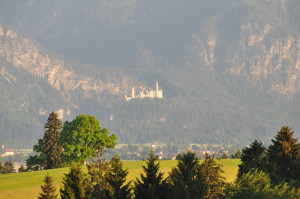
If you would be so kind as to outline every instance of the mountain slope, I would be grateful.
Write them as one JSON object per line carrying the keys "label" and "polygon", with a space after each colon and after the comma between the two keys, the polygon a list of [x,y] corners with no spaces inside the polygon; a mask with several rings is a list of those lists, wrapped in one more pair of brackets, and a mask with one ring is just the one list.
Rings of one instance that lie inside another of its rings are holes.
{"label": "mountain slope", "polygon": [[[299,136],[300,97],[300,22],[300,3],[296,0],[234,0],[230,1],[216,0],[193,0],[186,2],[178,0],[157,1],[133,0],[120,1],[94,0],[85,1],[81,0],[27,1],[17,2],[13,0],[0,3],[0,20],[7,25],[0,28],[0,55],[5,70],[1,73],[4,83],[9,76],[6,72],[10,66],[14,71],[24,71],[29,78],[38,79],[41,92],[45,94],[50,87],[57,97],[48,99],[54,105],[49,108],[38,106],[47,112],[54,110],[63,110],[67,119],[81,113],[93,114],[99,118],[103,126],[118,134],[120,143],[134,143],[159,141],[169,143],[229,143],[246,144],[256,138],[267,142],[282,125],[291,125]],[[128,102],[124,100],[124,95],[128,95],[133,87],[139,90],[151,87],[158,80],[164,92],[165,99],[135,99]],[[1,107],[4,114],[17,109],[12,105]],[[40,118],[37,110],[26,109],[26,114],[33,114],[35,118]],[[9,93],[15,89],[7,84],[3,84],[2,90]],[[15,131],[8,130],[11,137],[16,135]],[[34,125],[43,125],[41,118]],[[15,100],[8,94],[7,102]],[[33,98],[44,94],[32,93]],[[25,95],[22,89],[15,92]],[[8,116],[3,121],[9,120],[13,116]],[[7,129],[5,121],[2,125]]]}

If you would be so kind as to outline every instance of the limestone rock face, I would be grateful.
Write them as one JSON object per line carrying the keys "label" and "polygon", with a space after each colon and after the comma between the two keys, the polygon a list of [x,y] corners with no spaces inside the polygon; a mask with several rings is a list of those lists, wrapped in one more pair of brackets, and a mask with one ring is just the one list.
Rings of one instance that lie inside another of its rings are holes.
{"label": "limestone rock face", "polygon": [[[0,54],[5,60],[13,65],[13,66],[24,69],[37,77],[44,79],[50,85],[62,94],[67,102],[76,103],[73,99],[75,94],[76,98],[85,99],[95,99],[99,101],[107,94],[123,97],[132,87],[136,81],[119,69],[110,69],[110,74],[107,74],[107,67],[97,67],[86,65],[79,65],[81,64],[71,62],[43,49],[40,45],[36,43],[32,40],[20,35],[15,31],[10,29],[6,29],[2,26],[0,26]],[[1,72],[9,81],[13,81],[15,78],[7,73],[3,68]],[[83,93],[78,96],[77,92]]]}

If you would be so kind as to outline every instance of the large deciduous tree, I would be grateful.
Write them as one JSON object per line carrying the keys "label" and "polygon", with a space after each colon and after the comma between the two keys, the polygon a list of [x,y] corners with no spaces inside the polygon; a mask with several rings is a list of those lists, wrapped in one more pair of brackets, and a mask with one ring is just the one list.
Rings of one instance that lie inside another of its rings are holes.
{"label": "large deciduous tree", "polygon": [[55,112],[52,112],[49,117],[46,124],[44,126],[46,130],[43,138],[44,144],[44,148],[43,150],[46,157],[46,169],[50,169],[59,168],[62,166],[61,156],[62,152],[62,148],[59,142],[60,135],[60,131],[62,127],[62,123],[58,116]]}
{"label": "large deciduous tree", "polygon": [[148,158],[146,165],[147,166],[142,166],[143,169],[145,174],[140,174],[140,179],[136,179],[134,191],[136,199],[159,199],[161,195],[163,190],[162,189],[163,173],[159,171],[160,164],[155,162],[158,160],[158,156],[154,155],[153,151],[151,151]]}
{"label": "large deciduous tree", "polygon": [[82,114],[78,116],[71,122],[66,121],[63,129],[61,133],[61,142],[64,149],[63,158],[67,163],[74,162],[84,163],[85,164],[87,160],[96,156],[98,151],[103,149],[103,147],[112,148],[115,146],[117,137],[114,134],[109,136],[110,132],[106,129],[101,129],[100,125],[96,118],[93,116]]}
{"label": "large deciduous tree", "polygon": [[293,138],[293,133],[292,129],[287,126],[283,126],[272,141],[273,144],[269,145],[268,153],[270,165],[270,175],[273,181],[278,182],[284,180],[288,181],[293,180],[300,180],[300,172],[299,174],[300,166],[300,144],[298,143],[296,138]]}

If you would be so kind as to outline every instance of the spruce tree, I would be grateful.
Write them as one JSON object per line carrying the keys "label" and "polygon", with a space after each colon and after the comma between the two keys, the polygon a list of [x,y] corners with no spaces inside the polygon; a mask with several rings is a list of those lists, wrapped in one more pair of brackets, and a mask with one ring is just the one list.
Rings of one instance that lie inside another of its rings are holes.
{"label": "spruce tree", "polygon": [[62,127],[62,123],[55,112],[52,112],[49,117],[46,124],[44,125],[45,131],[44,138],[43,136],[44,144],[44,153],[46,157],[46,169],[51,169],[58,168],[62,167],[61,156],[62,152],[62,148],[59,142],[60,134],[60,130]]}
{"label": "spruce tree", "polygon": [[269,147],[268,152],[268,159],[270,163],[270,168],[269,170],[272,181],[279,182],[283,180],[287,181],[294,180],[300,180],[299,172],[300,160],[300,146],[297,139],[293,137],[293,133],[292,129],[287,126],[282,127],[280,133],[279,131],[273,140],[272,138],[272,143]]}
{"label": "spruce tree", "polygon": [[224,173],[224,172],[221,168],[221,166],[216,164],[215,160],[210,157],[211,156],[206,155],[206,157],[204,161],[201,165],[201,171],[204,178],[205,189],[204,198],[211,199],[217,199],[220,194],[221,194],[223,189],[225,185],[225,178],[220,175]]}
{"label": "spruce tree", "polygon": [[104,159],[101,158],[103,153],[103,148],[100,153],[100,150],[98,153],[98,159],[95,161],[94,161],[87,165],[88,171],[89,176],[90,174],[92,187],[91,192],[91,196],[93,199],[97,199],[108,198],[109,196],[109,185],[105,178],[109,170],[109,162]]}
{"label": "spruce tree", "polygon": [[259,169],[257,170],[266,171],[267,169],[267,149],[263,146],[262,142],[258,142],[256,139],[254,142],[250,144],[250,147],[247,147],[242,150],[241,158],[241,162],[243,162],[239,165],[238,176],[239,177],[240,177],[244,174],[248,173],[249,171]]}
{"label": "spruce tree", "polygon": [[146,166],[142,166],[143,169],[145,174],[140,174],[140,179],[136,179],[134,191],[136,199],[159,199],[162,193],[162,187],[163,173],[159,172],[159,167],[160,167],[159,163],[154,163],[158,160],[158,156],[154,155],[153,151],[151,151],[147,160]]}
{"label": "spruce tree", "polygon": [[123,163],[122,163],[117,155],[116,155],[111,159],[110,164],[110,169],[106,176],[106,180],[109,185],[109,190],[108,188],[109,194],[109,199],[128,199],[132,197],[130,183],[132,182],[125,183],[126,181],[126,177],[128,173],[128,171],[123,169]]}
{"label": "spruce tree", "polygon": [[200,199],[204,197],[205,191],[205,184],[204,177],[202,173],[198,158],[196,157],[195,153],[189,152],[185,154],[179,154],[177,157],[178,162],[177,167],[171,170],[168,181],[171,187],[172,194],[172,198],[177,199]]}
{"label": "spruce tree", "polygon": [[44,179],[43,182],[44,180],[44,185],[41,186],[42,192],[38,198],[39,199],[57,199],[58,197],[56,193],[55,195],[56,189],[56,188],[54,184],[53,183],[53,179],[47,172],[47,174]]}
{"label": "spruce tree", "polygon": [[81,168],[82,167],[75,165],[77,166],[72,166],[69,173],[65,175],[64,179],[63,180],[63,186],[60,190],[61,198],[64,199],[89,199],[90,197],[89,192],[90,194],[90,184],[87,177],[86,176],[83,172]]}

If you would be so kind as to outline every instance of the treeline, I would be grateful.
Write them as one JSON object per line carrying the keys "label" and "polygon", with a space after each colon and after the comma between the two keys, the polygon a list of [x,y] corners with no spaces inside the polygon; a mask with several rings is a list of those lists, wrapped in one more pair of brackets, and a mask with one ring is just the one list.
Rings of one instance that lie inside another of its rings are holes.
{"label": "treeline", "polygon": [[267,199],[280,198],[284,199],[289,198],[291,199],[300,198],[300,144],[297,139],[293,137],[294,132],[287,126],[283,126],[272,141],[272,143],[267,149],[262,143],[255,140],[250,146],[245,148],[242,150],[241,159],[242,162],[239,166],[238,175],[235,183],[227,184],[223,192],[223,198],[237,199],[240,198],[260,198]]}
{"label": "treeline", "polygon": [[[81,199],[129,199],[133,198],[140,199],[171,198],[169,199],[198,198],[216,198],[221,194],[225,184],[225,179],[221,175],[223,172],[220,166],[216,164],[215,160],[208,156],[200,165],[199,160],[194,153],[181,154],[177,156],[178,163],[176,168],[173,168],[168,177],[164,178],[164,174],[159,171],[158,155],[156,157],[153,152],[150,152],[146,164],[143,168],[144,173],[133,182],[127,182],[126,178],[128,171],[123,169],[123,164],[118,156],[114,156],[109,162],[101,158],[87,165],[88,173],[84,174],[80,165],[73,165],[70,169],[69,173],[65,175],[62,183],[63,185],[60,189],[60,194],[61,198],[68,199],[72,198]],[[42,191],[39,198],[58,198],[58,195],[55,195],[56,189],[53,183],[53,179],[47,174],[44,179],[44,185],[41,186]]]}

